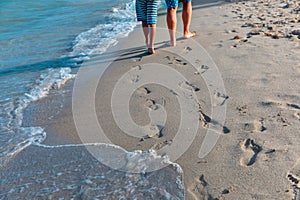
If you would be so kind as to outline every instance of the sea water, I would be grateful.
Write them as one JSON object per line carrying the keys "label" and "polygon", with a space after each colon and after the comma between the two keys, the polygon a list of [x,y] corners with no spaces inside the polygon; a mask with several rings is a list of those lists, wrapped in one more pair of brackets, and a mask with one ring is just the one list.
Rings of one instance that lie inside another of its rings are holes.
{"label": "sea water", "polygon": [[[176,194],[172,194],[165,190],[159,190],[158,184],[163,184],[164,181],[149,183],[150,179],[147,175],[122,173],[109,169],[104,169],[102,165],[96,162],[85,162],[89,166],[99,167],[98,171],[94,169],[88,172],[88,178],[78,181],[69,177],[84,169],[77,164],[82,161],[77,157],[68,156],[70,160],[62,162],[58,159],[60,151],[69,152],[79,151],[80,146],[32,147],[41,143],[48,136],[42,127],[22,127],[24,109],[31,103],[47,96],[50,90],[58,90],[69,80],[77,77],[73,70],[80,67],[81,63],[95,55],[103,53],[111,46],[117,44],[119,39],[128,35],[136,25],[134,7],[135,2],[130,0],[118,0],[114,1],[100,0],[65,0],[61,1],[31,0],[24,1],[18,0],[12,1],[0,0],[0,138],[0,165],[5,166],[18,153],[28,147],[37,148],[35,152],[38,156],[43,154],[52,156],[51,173],[44,168],[38,170],[38,167],[28,168],[28,172],[15,175],[7,169],[1,171],[0,194],[0,199],[13,198],[37,198],[41,197],[57,199],[66,195],[71,198],[79,198],[86,192],[85,198],[114,199],[123,199],[130,196],[134,199],[140,198],[139,188],[143,186],[143,191],[154,198],[177,199],[183,198],[182,188],[180,180],[178,179],[180,172],[176,171],[174,178],[165,179],[169,184],[173,181]],[[36,182],[29,181],[31,177],[38,177]],[[141,152],[134,152],[148,157],[152,154],[141,154]],[[49,182],[54,183],[56,179],[57,184],[54,188]],[[153,175],[157,181],[160,175]],[[45,187],[39,188],[43,182]],[[81,171],[82,176],[87,175]],[[120,184],[114,184],[115,180]],[[77,191],[83,185],[87,185],[82,188]]]}
{"label": "sea water", "polygon": [[1,90],[0,97],[0,158],[10,156],[21,150],[35,141],[42,141],[46,136],[41,127],[22,127],[23,111],[30,103],[39,99],[46,97],[50,90],[60,88],[66,81],[75,77],[72,73],[72,68],[78,68],[83,61],[89,58],[89,56],[105,52],[108,47],[117,43],[118,38],[127,36],[133,29],[136,24],[134,12],[134,2],[127,0],[110,1],[102,0],[74,1],[47,1],[43,0],[35,1],[20,1],[0,1],[0,86]]}

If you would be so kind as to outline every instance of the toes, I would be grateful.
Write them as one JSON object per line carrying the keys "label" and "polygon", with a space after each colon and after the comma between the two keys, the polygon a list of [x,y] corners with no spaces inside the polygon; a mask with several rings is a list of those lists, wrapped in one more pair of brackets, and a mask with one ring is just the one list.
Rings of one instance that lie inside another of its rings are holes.
{"label": "toes", "polygon": [[185,40],[186,39],[191,38],[195,36],[196,36],[196,32],[195,31],[191,31],[193,32],[190,32],[184,35]]}

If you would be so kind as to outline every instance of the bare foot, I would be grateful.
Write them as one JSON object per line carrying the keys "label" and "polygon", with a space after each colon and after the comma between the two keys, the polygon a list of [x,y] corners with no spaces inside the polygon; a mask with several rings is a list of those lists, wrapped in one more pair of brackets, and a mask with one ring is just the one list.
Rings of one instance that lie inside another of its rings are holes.
{"label": "bare foot", "polygon": [[176,45],[176,41],[169,41],[166,43],[166,47],[167,46],[175,47]]}
{"label": "bare foot", "polygon": [[196,36],[196,32],[194,31],[190,32],[186,33],[188,34],[184,34],[184,38],[186,39],[191,38],[195,36]]}
{"label": "bare foot", "polygon": [[155,52],[154,48],[148,48],[148,54],[155,54]]}

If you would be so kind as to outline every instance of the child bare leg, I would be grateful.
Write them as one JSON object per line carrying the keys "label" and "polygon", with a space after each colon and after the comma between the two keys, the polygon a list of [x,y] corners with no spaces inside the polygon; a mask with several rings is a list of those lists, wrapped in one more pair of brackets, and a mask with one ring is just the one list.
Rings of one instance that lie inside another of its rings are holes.
{"label": "child bare leg", "polygon": [[142,23],[143,34],[144,34],[146,46],[149,54],[153,54],[155,53],[154,46],[154,42],[156,33],[157,13],[158,6],[159,0],[136,0],[136,9],[137,21],[141,21]]}
{"label": "child bare leg", "polygon": [[154,48],[154,44],[156,33],[156,24],[150,24],[148,25],[149,29],[149,40],[148,53],[150,54],[154,54],[155,52]]}
{"label": "child bare leg", "polygon": [[147,22],[144,22],[143,20],[142,25],[143,31],[145,38],[145,42],[148,49],[150,45],[149,40],[150,42],[149,35],[150,37],[149,32],[149,28]]}

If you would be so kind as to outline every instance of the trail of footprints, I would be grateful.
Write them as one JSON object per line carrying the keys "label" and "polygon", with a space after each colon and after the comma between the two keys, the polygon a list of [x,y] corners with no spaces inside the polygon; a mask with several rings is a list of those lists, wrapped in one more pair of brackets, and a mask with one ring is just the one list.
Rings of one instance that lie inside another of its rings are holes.
{"label": "trail of footprints", "polygon": [[[158,109],[156,102],[152,99],[147,97],[152,93],[147,87],[142,87],[136,90],[138,95],[145,98],[145,102],[144,106],[150,110],[150,111],[154,111]],[[223,127],[223,133],[227,134],[231,131],[227,127],[220,124],[212,119],[202,111],[201,106],[199,102],[199,120],[201,121],[204,128],[208,128],[210,124],[219,125]],[[149,129],[149,133],[140,139],[141,142],[147,139],[154,138],[163,138],[163,131],[164,127],[153,124],[145,129]],[[168,64],[178,66],[186,66],[188,63],[184,59],[174,56],[169,55],[164,58],[168,61]],[[193,84],[189,82],[185,81],[186,82],[180,82],[178,86],[183,90],[192,93],[199,92],[200,88]],[[132,72],[130,72],[130,78],[129,83],[135,83],[139,81],[141,77],[134,72],[142,70],[142,68],[140,65],[132,66]],[[219,106],[224,106],[225,102],[229,97],[227,95],[219,93],[220,92],[215,92],[214,95],[215,100]],[[164,146],[172,144],[172,140],[167,140],[163,141],[157,141],[151,148],[157,150],[163,148]],[[205,65],[200,65],[201,61],[197,59],[196,62],[201,66],[193,73],[196,75],[202,74],[209,70],[209,67]],[[184,48],[184,52],[187,53],[193,50],[188,46]],[[179,95],[175,91],[171,90],[169,91],[175,95]],[[139,62],[143,59],[139,58],[133,61]]]}
{"label": "trail of footprints", "polygon": [[[251,138],[247,138],[242,142],[241,147],[243,153],[240,159],[240,165],[248,167],[254,165],[258,158],[260,153],[262,153],[263,149],[261,145],[258,144],[255,140]],[[294,111],[294,117],[298,120],[300,120],[300,105],[293,103],[281,102],[271,101],[264,101],[259,103],[261,106],[266,107],[274,106],[282,110],[287,110]],[[266,131],[267,129],[264,124],[265,118],[260,119],[253,122],[243,124],[243,131],[247,132],[256,133],[260,133]],[[300,191],[300,162],[298,162],[291,170],[286,177],[290,180],[294,187],[298,188],[297,191]],[[283,115],[280,110],[276,116],[278,122],[283,123],[282,125],[285,126],[289,125],[288,121]],[[246,105],[236,107],[240,115],[246,115],[248,110],[247,105]],[[275,149],[264,150],[264,154],[271,154],[275,152]]]}
{"label": "trail of footprints", "polygon": [[[158,106],[154,100],[150,98],[147,98],[147,95],[151,94],[151,91],[146,87],[142,87],[137,90],[138,94],[143,97],[146,97],[145,100],[144,106],[148,109],[152,111],[158,110]],[[146,127],[149,129],[149,133],[139,140],[142,141],[152,138],[162,138],[163,136],[163,129],[165,128],[158,125],[151,125],[150,127]],[[202,126],[207,128],[210,123],[214,124],[218,124],[219,123],[213,120],[207,115],[203,112],[200,103],[199,105],[199,111],[198,109],[199,115],[199,120],[202,122]],[[179,83],[179,87],[183,89],[183,90],[196,91],[200,91],[200,89],[194,85],[188,82],[181,82],[183,83]],[[172,144],[172,140],[166,140],[161,142],[155,143],[151,148],[157,150],[163,148],[164,146]],[[230,132],[230,128],[229,130],[226,126],[223,126],[223,133],[227,134],[228,133]],[[175,95],[178,95],[173,91],[169,91],[171,92]]]}
{"label": "trail of footprints", "polygon": [[[240,159],[240,165],[248,167],[253,166],[256,162],[259,156],[263,151],[263,147],[252,138],[247,138],[242,142],[241,147],[243,153]],[[196,199],[198,199],[199,194],[203,197],[212,198],[205,188],[209,185],[203,175],[199,176],[196,176],[193,184],[188,188],[188,192]],[[295,198],[296,200],[300,200],[300,160],[287,174],[287,178],[291,183],[294,188]],[[269,101],[260,102],[260,106],[274,106],[285,109],[289,109],[294,111],[294,117],[300,121],[300,105],[292,103]],[[262,118],[253,122],[243,124],[243,130],[247,132],[263,132],[267,130],[264,124],[264,118]],[[163,127],[159,127],[154,125],[151,127],[152,132],[140,139],[142,141],[151,138],[159,138],[163,137]],[[166,56],[168,64],[182,67],[188,65],[186,61],[180,58],[173,56]],[[199,103],[199,119],[202,123],[202,127],[207,127],[211,123],[216,123],[208,116],[202,112],[201,106]],[[196,92],[200,91],[200,88],[188,82],[180,83],[180,87],[185,90]],[[150,148],[157,150],[163,148],[164,146],[172,144],[172,140],[164,140],[156,143]],[[144,105],[147,108],[151,110],[156,110],[157,108],[156,102],[152,99],[147,98]],[[222,106],[229,97],[223,94],[216,92],[213,97],[220,100],[218,104]],[[152,92],[146,87],[142,87],[137,90],[138,94],[145,97]],[[247,105],[236,107],[240,115],[246,115],[248,111]],[[197,75],[205,73],[209,68],[208,66],[202,65],[194,74]],[[140,77],[134,75],[130,78],[132,83],[139,81]],[[264,151],[265,154],[271,154],[275,152],[275,149],[269,149]],[[221,192],[221,194],[228,194],[234,190],[230,188]],[[283,123],[287,123],[287,121],[278,112],[278,116]],[[227,127],[223,126],[223,133],[229,133],[230,131]],[[187,53],[192,50],[189,46],[184,49]],[[136,66],[137,70],[141,70],[141,66]],[[174,91],[170,90],[174,95],[178,95]],[[197,63],[200,63],[199,59]],[[140,58],[137,62],[141,60]]]}
{"label": "trail of footprints", "polygon": [[[261,153],[263,149],[260,145],[256,143],[254,139],[248,138],[242,143],[241,148],[244,152],[240,160],[240,164],[243,166],[249,166],[253,165],[256,161],[258,157],[259,153]],[[299,120],[300,116],[299,111],[300,113],[300,106],[296,104],[292,103],[281,102],[269,101],[263,101],[265,102],[260,102],[260,105],[264,107],[275,106],[281,109],[283,109],[292,110],[296,112],[294,114],[295,118]],[[243,124],[243,131],[252,133],[254,132],[258,133],[265,132],[267,129],[264,124],[264,123],[266,119],[262,118],[258,120],[256,120],[253,122]],[[289,124],[287,119],[280,113],[282,112],[278,112],[278,114],[274,117],[277,117],[279,122],[283,123],[283,127]],[[244,115],[247,114],[247,109],[248,111],[247,105],[242,105],[244,106],[238,106],[237,109],[240,115]],[[291,181],[297,184],[299,183],[299,178],[295,178],[293,175],[289,174],[288,177]],[[264,152],[266,153],[264,154],[270,154],[276,152],[274,151],[276,150],[272,149]],[[300,173],[300,168],[298,173],[298,177]]]}
{"label": "trail of footprints", "polygon": [[[247,138],[241,143],[241,148],[243,152],[239,162],[241,166],[249,167],[255,164],[261,153],[268,155],[275,153],[277,150],[273,149],[264,150],[262,146],[253,139],[251,138]],[[273,107],[280,111],[274,116],[268,116],[273,118],[277,118],[277,122],[282,123],[282,126],[286,126],[290,125],[288,119],[284,117],[283,111],[290,111],[294,112],[293,116],[294,116],[296,120],[300,121],[300,105],[294,103],[274,101],[264,101],[259,103],[261,107]],[[287,174],[287,179],[291,182],[294,193],[293,200],[300,200],[300,158],[297,163],[291,168]],[[265,118],[260,119],[250,123],[243,124],[243,130],[247,132],[253,132],[260,133],[266,131],[267,129],[264,124]],[[238,112],[241,116],[245,116],[248,111],[247,105],[243,105],[236,108]],[[297,101],[300,98],[297,96],[293,96],[293,99]]]}

